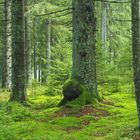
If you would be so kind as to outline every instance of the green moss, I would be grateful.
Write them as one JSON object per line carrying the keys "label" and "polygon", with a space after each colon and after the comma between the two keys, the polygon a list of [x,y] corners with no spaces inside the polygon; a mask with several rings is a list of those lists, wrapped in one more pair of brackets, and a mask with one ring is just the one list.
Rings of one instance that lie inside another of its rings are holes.
{"label": "green moss", "polygon": [[79,97],[74,100],[69,102],[68,100],[67,102],[67,106],[70,107],[74,107],[72,108],[77,107],[75,108],[80,107],[86,105],[86,96],[84,91]]}
{"label": "green moss", "polygon": [[72,79],[71,79],[67,81],[66,81],[63,87],[63,93],[64,91],[64,90],[68,88],[73,87],[77,88],[80,92],[80,95],[76,98],[74,100],[70,101],[64,97],[59,104],[59,106],[61,106],[67,104],[69,105],[67,106],[73,106],[77,105],[81,106],[85,105],[86,101],[86,90],[84,86],[76,80]]}
{"label": "green moss", "polygon": [[74,79],[69,79],[71,80],[67,80],[65,83],[63,87],[63,90],[70,86],[76,86],[83,92],[85,88],[83,85],[76,80]]}
{"label": "green moss", "polygon": [[[42,139],[53,140],[88,140],[92,139],[97,140],[121,140],[134,139],[136,134],[138,136],[139,131],[135,129],[138,125],[136,106],[134,95],[121,93],[109,95],[105,95],[106,101],[100,103],[93,106],[94,108],[92,113],[88,114],[86,113],[81,116],[80,115],[82,107],[80,106],[86,101],[82,99],[83,95],[72,102],[68,102],[66,106],[73,107],[71,108],[64,107],[60,108],[53,107],[41,108],[37,108],[31,106],[27,108],[17,103],[7,103],[3,101],[3,97],[8,96],[8,92],[5,96],[2,92],[0,100],[0,140],[23,139],[31,139],[38,140]],[[30,99],[34,102],[33,106],[39,105],[42,101],[50,104],[49,100],[55,102],[61,98],[56,96],[55,97],[40,95],[40,94]],[[104,113],[97,110],[99,109],[108,111],[110,115],[100,115]],[[97,101],[92,99],[91,101],[93,102]],[[85,94],[89,94],[85,91],[84,92]],[[87,97],[91,98],[93,96],[89,96]],[[88,111],[88,106],[86,110]]]}
{"label": "green moss", "polygon": [[59,106],[63,105],[68,104],[67,106],[74,106],[76,105],[83,106],[87,104],[94,104],[98,103],[99,100],[101,100],[101,98],[99,99],[97,99],[96,95],[93,94],[88,92],[88,91],[85,86],[81,84],[81,83],[74,79],[69,79],[71,80],[66,81],[65,85],[64,83],[63,91],[68,88],[71,87],[76,87],[81,92],[80,96],[71,101],[69,101],[64,97],[60,103]]}
{"label": "green moss", "polygon": [[64,98],[60,101],[60,104],[59,102],[57,106],[59,107],[67,104],[68,102],[68,100]]}

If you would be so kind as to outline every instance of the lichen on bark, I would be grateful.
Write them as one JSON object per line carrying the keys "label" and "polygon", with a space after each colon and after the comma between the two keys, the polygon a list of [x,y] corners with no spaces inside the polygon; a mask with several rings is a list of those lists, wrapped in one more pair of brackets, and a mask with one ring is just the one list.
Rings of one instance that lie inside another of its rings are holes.
{"label": "lichen on bark", "polygon": [[95,45],[96,39],[95,40],[96,30],[96,22],[94,6],[94,1],[92,0],[73,0],[73,62],[72,77],[77,80],[84,84],[87,89],[89,94],[94,94],[98,99],[99,97],[97,89],[96,70],[96,49]]}

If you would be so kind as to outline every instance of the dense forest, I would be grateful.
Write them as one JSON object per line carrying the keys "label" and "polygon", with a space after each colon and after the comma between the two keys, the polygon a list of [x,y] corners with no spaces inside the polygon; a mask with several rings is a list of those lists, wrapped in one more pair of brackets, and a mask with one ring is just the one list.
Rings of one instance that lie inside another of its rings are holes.
{"label": "dense forest", "polygon": [[140,0],[0,0],[0,87],[0,140],[140,140]]}

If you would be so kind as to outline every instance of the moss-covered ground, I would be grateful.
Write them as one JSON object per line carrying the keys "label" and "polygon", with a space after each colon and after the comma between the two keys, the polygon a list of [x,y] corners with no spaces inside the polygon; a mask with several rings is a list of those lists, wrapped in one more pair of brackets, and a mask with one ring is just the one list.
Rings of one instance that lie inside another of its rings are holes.
{"label": "moss-covered ground", "polygon": [[77,106],[72,106],[68,105],[64,107],[56,107],[62,98],[62,96],[56,96],[46,95],[44,87],[36,87],[35,91],[31,89],[29,91],[29,100],[28,102],[29,106],[25,107],[17,103],[8,103],[7,101],[9,97],[9,93],[6,91],[0,90],[0,140],[139,140],[139,133],[137,129],[138,124],[136,108],[135,99],[134,95],[131,93],[113,93],[104,95],[104,100],[97,104],[91,105],[87,105],[83,107]]}

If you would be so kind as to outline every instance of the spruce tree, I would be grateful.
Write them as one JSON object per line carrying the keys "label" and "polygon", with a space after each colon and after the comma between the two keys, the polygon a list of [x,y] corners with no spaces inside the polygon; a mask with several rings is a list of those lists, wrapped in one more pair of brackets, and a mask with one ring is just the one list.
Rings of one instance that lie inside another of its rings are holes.
{"label": "spruce tree", "polygon": [[12,90],[11,101],[17,101],[22,103],[25,102],[26,98],[26,75],[25,58],[25,26],[24,9],[24,0],[12,0]]}

